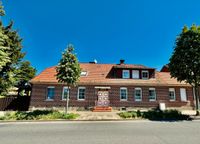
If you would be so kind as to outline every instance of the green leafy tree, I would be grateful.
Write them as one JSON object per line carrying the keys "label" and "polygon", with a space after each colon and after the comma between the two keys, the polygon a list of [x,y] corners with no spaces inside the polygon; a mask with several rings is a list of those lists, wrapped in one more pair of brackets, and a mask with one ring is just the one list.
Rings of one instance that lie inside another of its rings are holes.
{"label": "green leafy tree", "polygon": [[[19,87],[32,78],[35,73],[35,69],[33,69],[30,65],[30,63],[26,61],[22,61],[25,55],[26,54],[22,52],[22,40],[18,34],[17,30],[13,30],[13,21],[12,21],[8,24],[10,25],[4,26],[1,20],[0,21],[0,95],[5,95],[9,92],[8,91],[10,88],[15,86]],[[1,1],[0,2],[0,16],[4,16],[5,14]]]}
{"label": "green leafy tree", "polygon": [[75,54],[73,53],[74,49],[73,45],[70,44],[66,50],[62,53],[62,57],[56,68],[57,73],[56,77],[57,75],[58,82],[66,84],[68,88],[68,92],[66,104],[65,113],[69,112],[68,111],[69,99],[69,92],[70,86],[75,86],[77,83],[79,79],[81,70],[79,65],[78,60]]}
{"label": "green leafy tree", "polygon": [[[21,41],[22,43],[22,39],[19,36],[17,32],[18,31],[13,30],[12,25],[13,27],[13,22],[11,22],[8,26],[4,27],[2,27],[4,35],[8,36],[3,46],[2,47],[8,48],[3,51],[8,54],[5,54],[9,56],[9,61],[4,64],[1,69],[0,74],[0,96],[1,94],[5,95],[8,91],[8,89],[14,85],[15,81],[15,72],[18,66],[18,65],[22,60],[25,54],[26,53],[21,52],[22,48]],[[1,60],[2,61],[6,61],[3,57]]]}
{"label": "green leafy tree", "polygon": [[15,83],[17,84],[15,84],[18,89],[18,96],[23,95],[21,94],[23,90],[24,92],[25,90],[26,95],[29,96],[31,88],[29,83],[29,79],[30,80],[34,77],[36,73],[36,69],[31,66],[29,61],[24,61],[19,64],[19,68],[16,71],[16,81]]}
{"label": "green leafy tree", "polygon": [[193,25],[189,28],[185,25],[180,35],[177,37],[174,51],[170,59],[169,67],[170,73],[172,77],[177,78],[178,81],[183,81],[188,83],[193,87],[195,91],[196,107],[197,115],[199,115],[199,94],[200,74],[200,27],[195,25]]}
{"label": "green leafy tree", "polygon": [[0,16],[4,16],[5,14],[4,7],[2,5],[2,1],[0,1]]}
{"label": "green leafy tree", "polygon": [[7,52],[9,49],[9,47],[5,46],[7,39],[8,41],[8,36],[4,34],[3,27],[2,23],[0,21],[0,61],[1,59],[0,64],[0,71],[2,70],[5,65],[9,62],[11,62],[9,57],[9,53]]}

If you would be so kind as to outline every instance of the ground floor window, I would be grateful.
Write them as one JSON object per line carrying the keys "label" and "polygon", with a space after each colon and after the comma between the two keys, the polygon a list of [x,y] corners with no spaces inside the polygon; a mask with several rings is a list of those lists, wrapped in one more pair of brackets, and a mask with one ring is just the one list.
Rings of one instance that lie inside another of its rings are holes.
{"label": "ground floor window", "polygon": [[184,88],[180,88],[180,91],[181,101],[187,101],[186,89]]}
{"label": "ground floor window", "polygon": [[169,100],[171,101],[175,101],[175,89],[173,88],[169,88]]}
{"label": "ground floor window", "polygon": [[120,89],[120,100],[127,100],[127,88],[123,87],[121,88]]}
{"label": "ground floor window", "polygon": [[66,100],[68,95],[69,91],[68,87],[63,87],[62,98],[62,100]]}
{"label": "ground floor window", "polygon": [[149,101],[155,101],[156,99],[156,93],[155,88],[149,88]]}
{"label": "ground floor window", "polygon": [[45,99],[49,100],[53,100],[54,99],[55,91],[55,87],[51,86],[47,87],[47,98]]}
{"label": "ground floor window", "polygon": [[142,89],[140,88],[135,88],[135,92],[134,93],[135,97],[135,101],[141,101],[142,99]]}
{"label": "ground floor window", "polygon": [[83,87],[79,87],[78,90],[78,100],[85,100],[85,89],[87,88]]}

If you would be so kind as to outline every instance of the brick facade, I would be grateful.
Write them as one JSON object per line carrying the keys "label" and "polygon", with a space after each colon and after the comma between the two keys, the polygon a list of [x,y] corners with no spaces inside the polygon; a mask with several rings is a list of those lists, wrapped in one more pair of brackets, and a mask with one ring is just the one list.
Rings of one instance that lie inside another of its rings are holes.
{"label": "brick facade", "polygon": [[[193,93],[192,88],[187,86],[177,86],[173,87],[161,86],[151,86],[156,89],[156,101],[150,102],[148,98],[149,89],[150,87],[148,86],[122,86],[127,88],[128,92],[128,97],[127,101],[120,101],[120,86],[114,85],[110,87],[109,85],[110,89],[108,89],[109,93],[110,106],[115,107],[143,107],[147,108],[152,107],[156,107],[158,106],[160,102],[165,102],[167,107],[180,107],[184,106],[188,107],[192,107],[194,106]],[[63,107],[66,105],[66,101],[62,100],[62,96],[63,86],[65,85],[57,84],[33,84],[31,98],[31,102],[30,106],[33,107]],[[91,107],[95,106],[95,102],[97,99],[97,93],[99,89],[95,89],[95,85],[89,85],[85,86],[83,85],[79,85],[84,87],[86,88],[85,93],[85,100],[79,100],[77,99],[78,91],[78,87],[71,87],[70,90],[70,101],[69,103],[70,107]],[[134,87],[138,87],[142,88],[142,101],[137,103],[134,99]],[[51,101],[46,100],[47,92],[47,87],[50,86],[54,86],[55,88],[55,92],[54,99],[55,100]],[[186,102],[181,101],[180,96],[180,88],[186,88],[187,100]],[[169,98],[169,88],[175,88],[175,92],[176,100],[174,101],[170,101]]]}

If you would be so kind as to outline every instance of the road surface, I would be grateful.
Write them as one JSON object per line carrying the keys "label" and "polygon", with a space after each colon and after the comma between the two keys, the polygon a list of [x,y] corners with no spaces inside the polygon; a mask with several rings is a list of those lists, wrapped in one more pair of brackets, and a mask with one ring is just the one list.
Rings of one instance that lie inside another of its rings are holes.
{"label": "road surface", "polygon": [[86,122],[77,121],[73,122],[58,122],[26,123],[0,123],[0,143],[3,144],[200,144],[200,121],[180,122],[160,122],[138,121],[118,121],[110,122],[112,121],[104,122]]}

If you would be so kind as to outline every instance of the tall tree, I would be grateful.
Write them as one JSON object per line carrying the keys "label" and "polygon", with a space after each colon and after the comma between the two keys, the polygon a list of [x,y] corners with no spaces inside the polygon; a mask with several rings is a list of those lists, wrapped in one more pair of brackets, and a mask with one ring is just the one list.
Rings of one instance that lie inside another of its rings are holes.
{"label": "tall tree", "polygon": [[30,92],[31,88],[30,90],[29,80],[33,78],[34,77],[36,73],[36,69],[31,66],[29,61],[24,61],[19,64],[19,68],[17,68],[16,73],[16,80],[15,84],[18,89],[18,96],[20,96],[22,91],[23,91],[23,89],[28,97]]}
{"label": "tall tree", "polygon": [[5,14],[4,8],[2,4],[2,1],[0,1],[0,16],[4,16]]}
{"label": "tall tree", "polygon": [[[25,55],[26,54],[22,52],[22,40],[18,34],[19,33],[15,30],[13,30],[13,21],[10,22],[8,26],[4,26],[2,22],[2,20],[0,20],[0,95],[6,95],[11,87],[15,86],[15,84],[19,82],[19,76],[20,76],[19,72],[19,68],[23,68],[20,66],[30,66],[30,63],[24,62],[22,61]],[[26,71],[24,71],[24,76],[21,75],[20,81],[21,83],[23,78],[25,79],[22,81],[27,81],[31,76],[32,78],[32,73],[30,74],[26,74],[25,76]],[[0,16],[4,16],[5,14],[4,10],[3,9],[2,3],[0,1]],[[21,69],[21,74],[22,72],[22,70],[26,70],[25,69]]]}
{"label": "tall tree", "polygon": [[174,51],[170,59],[169,68],[172,77],[177,78],[178,81],[183,81],[188,83],[194,88],[194,92],[196,101],[196,114],[199,115],[199,94],[200,74],[200,26],[193,25],[189,28],[186,26],[183,27],[181,34],[177,37],[175,46]]}
{"label": "tall tree", "polygon": [[62,53],[62,57],[56,68],[57,73],[56,77],[57,75],[58,82],[66,84],[68,89],[66,104],[65,113],[69,112],[68,111],[69,100],[70,86],[75,86],[77,83],[79,79],[81,70],[79,65],[78,60],[76,56],[73,52],[74,52],[74,48],[73,45],[69,44],[66,50]]}
{"label": "tall tree", "polygon": [[9,47],[5,46],[7,39],[8,41],[8,36],[4,34],[3,27],[2,23],[0,21],[0,61],[1,59],[0,64],[0,71],[2,70],[5,65],[9,62],[11,62],[9,56],[10,54],[6,51],[9,51]]}
{"label": "tall tree", "polygon": [[[21,62],[25,54],[21,51],[22,49],[22,43],[21,45],[22,40],[19,36],[17,32],[18,31],[13,30],[12,25],[13,27],[13,22],[11,22],[8,26],[4,27],[3,28],[3,32],[7,37],[7,38],[5,42],[2,46],[8,48],[4,51],[9,55],[9,62],[6,63],[2,68],[0,72],[0,95],[3,94],[5,95],[7,93],[9,88],[14,85],[15,81],[15,72],[17,68],[19,63]],[[3,62],[3,59],[2,60]]]}

